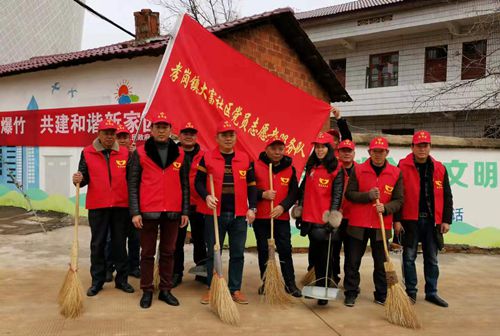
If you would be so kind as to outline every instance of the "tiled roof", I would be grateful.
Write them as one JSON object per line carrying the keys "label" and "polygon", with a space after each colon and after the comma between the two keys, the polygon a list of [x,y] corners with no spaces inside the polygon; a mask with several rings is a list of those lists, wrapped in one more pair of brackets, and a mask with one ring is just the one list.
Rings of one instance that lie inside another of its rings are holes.
{"label": "tiled roof", "polygon": [[311,19],[316,18],[350,12],[386,5],[390,5],[404,2],[409,0],[357,0],[359,1],[354,1],[337,5],[312,10],[299,13],[296,13],[296,18],[299,20]]}

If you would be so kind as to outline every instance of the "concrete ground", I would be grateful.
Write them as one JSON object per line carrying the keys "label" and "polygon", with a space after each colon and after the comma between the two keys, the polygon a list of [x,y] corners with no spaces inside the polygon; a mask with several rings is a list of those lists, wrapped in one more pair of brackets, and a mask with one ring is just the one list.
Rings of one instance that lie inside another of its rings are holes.
{"label": "concrete ground", "polygon": [[[260,301],[257,291],[259,284],[257,257],[254,253],[246,253],[243,291],[249,296],[250,304],[245,306],[238,305],[242,322],[240,327],[226,326],[205,306],[198,303],[205,289],[188,274],[184,278],[184,282],[172,292],[180,299],[181,307],[172,307],[155,299],[151,308],[147,310],[141,309],[138,304],[141,293],[127,294],[113,288],[113,284],[107,284],[97,297],[85,298],[85,311],[83,316],[75,320],[66,320],[59,315],[56,297],[67,268],[73,228],[65,227],[45,234],[41,233],[26,235],[0,235],[0,335],[181,335],[238,335],[388,335],[500,335],[500,321],[497,312],[500,295],[500,256],[453,254],[445,254],[440,257],[441,266],[440,293],[451,304],[447,310],[425,302],[421,293],[415,306],[423,324],[422,330],[414,331],[389,324],[384,318],[384,308],[371,302],[373,287],[371,278],[372,262],[369,256],[363,259],[361,274],[361,293],[354,308],[346,308],[340,299],[324,307],[317,306],[315,300],[297,299],[293,306],[285,309],[271,307]],[[90,283],[89,266],[89,227],[82,226],[80,232],[80,277],[86,290]],[[298,280],[304,275],[307,259],[305,254],[295,254],[294,261]],[[191,247],[186,245],[186,269],[192,266],[191,258]],[[131,284],[138,290],[138,279],[130,278]],[[419,256],[419,274],[422,274],[421,256]],[[393,257],[399,269],[399,257]],[[423,280],[421,275],[419,279],[422,288]]]}

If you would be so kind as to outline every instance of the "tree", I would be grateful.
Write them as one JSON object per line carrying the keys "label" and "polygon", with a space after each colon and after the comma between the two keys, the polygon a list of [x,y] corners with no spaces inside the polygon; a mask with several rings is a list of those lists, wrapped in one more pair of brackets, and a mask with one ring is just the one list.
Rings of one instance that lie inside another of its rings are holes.
{"label": "tree", "polygon": [[163,6],[168,12],[162,28],[169,28],[172,24],[174,18],[183,13],[188,13],[198,22],[204,26],[212,26],[223,23],[228,21],[232,21],[238,18],[238,11],[236,7],[238,0],[150,0],[155,4]]}

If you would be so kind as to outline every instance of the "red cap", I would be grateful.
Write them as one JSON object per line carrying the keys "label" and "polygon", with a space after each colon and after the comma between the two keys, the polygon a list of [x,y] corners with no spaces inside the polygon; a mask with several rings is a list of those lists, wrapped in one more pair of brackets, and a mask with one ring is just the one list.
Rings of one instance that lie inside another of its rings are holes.
{"label": "red cap", "polygon": [[355,149],[355,143],[348,139],[345,140],[340,142],[337,148],[338,149],[347,148],[353,150]]}
{"label": "red cap", "polygon": [[111,130],[117,130],[117,125],[113,120],[109,119],[105,119],[100,123],[98,127],[98,131]]}
{"label": "red cap", "polygon": [[320,132],[317,136],[315,140],[312,141],[313,144],[328,144],[332,142],[333,140],[332,136],[328,133],[322,132]]}
{"label": "red cap", "polygon": [[196,127],[190,122],[188,122],[184,125],[185,126],[181,128],[180,132],[184,132],[183,131],[189,130],[193,131],[197,133],[198,131]]}
{"label": "red cap", "polygon": [[219,124],[219,125],[217,128],[217,133],[222,133],[232,131],[236,132],[236,129],[230,122],[226,120]]}
{"label": "red cap", "polygon": [[421,130],[422,131],[417,131],[413,136],[412,144],[429,143],[430,145],[431,141],[431,136],[429,132]]}
{"label": "red cap", "polygon": [[116,135],[125,133],[126,134],[130,134],[130,132],[123,124],[119,124],[117,128]]}
{"label": "red cap", "polygon": [[376,137],[370,142],[369,149],[383,149],[388,150],[389,147],[387,139],[383,137]]}
{"label": "red cap", "polygon": [[171,122],[169,121],[165,112],[161,111],[161,112],[155,114],[151,119],[152,124],[161,123],[166,123],[170,125],[171,125]]}
{"label": "red cap", "polygon": [[268,147],[272,145],[272,144],[279,143],[285,145],[284,141],[280,139],[273,138],[273,139],[268,140],[266,144],[266,147]]}
{"label": "red cap", "polygon": [[336,138],[340,139],[340,134],[338,130],[334,129],[331,129],[326,132],[326,133],[330,134],[333,137],[338,137]]}

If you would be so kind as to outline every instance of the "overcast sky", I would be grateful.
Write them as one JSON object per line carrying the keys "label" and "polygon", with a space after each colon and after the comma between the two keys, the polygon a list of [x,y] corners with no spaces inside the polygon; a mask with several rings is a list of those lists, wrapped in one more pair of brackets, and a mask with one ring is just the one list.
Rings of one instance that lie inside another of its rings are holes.
{"label": "overcast sky", "polygon": [[[102,14],[133,33],[134,33],[134,21],[133,12],[146,8],[160,12],[160,20],[164,12],[162,7],[154,4],[154,0],[86,0],[86,4],[98,12]],[[249,16],[283,7],[291,7],[297,12],[309,10],[333,5],[341,3],[349,2],[349,0],[238,0],[239,17]],[[87,11],[85,15],[82,45],[82,49],[88,49],[129,40],[132,38],[125,33]]]}

